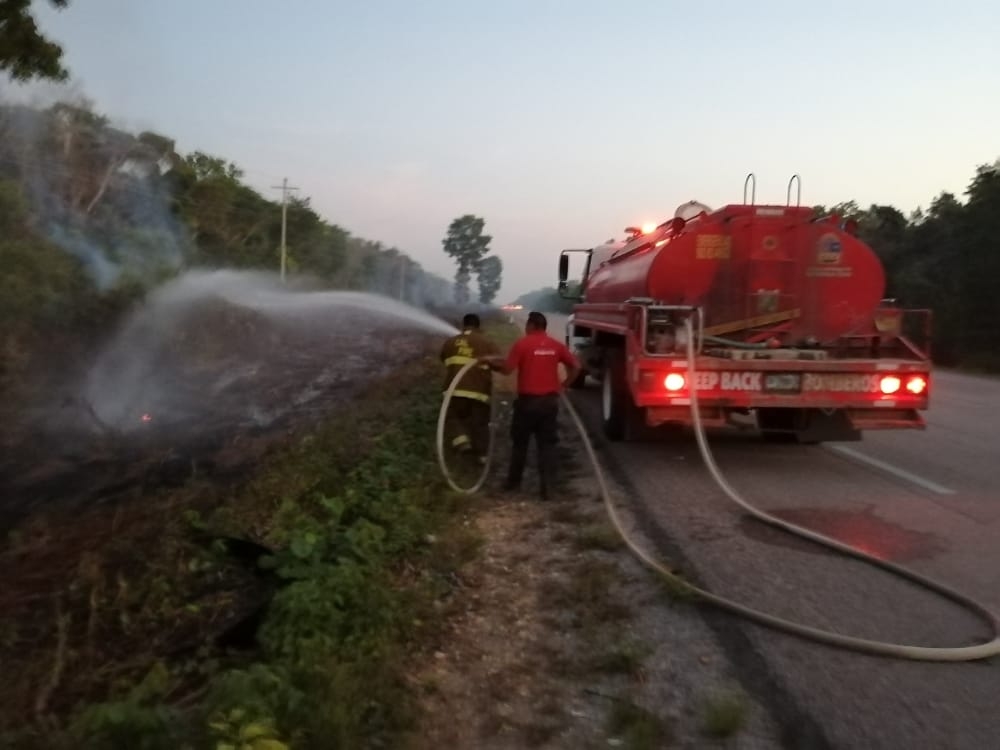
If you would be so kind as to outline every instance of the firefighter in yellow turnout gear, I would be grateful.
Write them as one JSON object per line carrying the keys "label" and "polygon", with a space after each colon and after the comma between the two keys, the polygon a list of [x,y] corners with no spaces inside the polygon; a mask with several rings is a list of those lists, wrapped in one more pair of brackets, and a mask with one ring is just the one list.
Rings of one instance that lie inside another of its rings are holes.
{"label": "firefighter in yellow turnout gear", "polygon": [[[489,423],[491,411],[492,375],[488,365],[482,365],[468,371],[457,385],[448,409],[445,426],[445,442],[454,451],[474,454],[483,462],[489,447]],[[444,383],[445,392],[461,368],[483,356],[498,355],[499,350],[495,343],[480,332],[480,318],[471,312],[463,317],[461,333],[445,341],[442,346],[440,357],[447,370]]]}

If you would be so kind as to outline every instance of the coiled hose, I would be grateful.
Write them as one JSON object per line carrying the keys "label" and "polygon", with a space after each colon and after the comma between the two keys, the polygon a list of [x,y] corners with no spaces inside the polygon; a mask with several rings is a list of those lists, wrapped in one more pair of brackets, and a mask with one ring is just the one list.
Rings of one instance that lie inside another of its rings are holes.
{"label": "coiled hose", "polygon": [[465,374],[473,367],[479,365],[475,360],[464,365],[456,374],[445,391],[439,413],[436,434],[436,442],[438,463],[446,482],[451,489],[462,494],[472,494],[479,491],[487,480],[493,457],[495,444],[495,430],[497,414],[495,393],[491,398],[490,403],[491,413],[488,434],[488,445],[486,453],[486,460],[477,481],[470,487],[461,487],[452,475],[447,464],[444,447],[447,412],[455,391]]}
{"label": "coiled hose", "polygon": [[[932,591],[971,611],[988,623],[994,633],[991,641],[981,644],[957,647],[926,647],[864,639],[815,628],[760,611],[697,587],[679,576],[630,538],[614,505],[601,466],[582,420],[564,393],[561,398],[582,439],[610,521],[628,548],[639,560],[662,576],[677,589],[691,596],[756,623],[812,641],[852,651],[911,660],[934,662],[955,662],[985,659],[1000,654],[1000,621],[992,611],[971,598],[935,580],[902,566],[882,560],[839,541],[780,519],[751,505],[729,484],[719,469],[709,448],[700,417],[696,389],[690,388],[692,422],[701,456],[713,478],[727,497],[755,519],[886,570]],[[464,489],[456,486],[450,477],[444,459],[444,424],[448,406],[458,382],[475,363],[469,363],[457,373],[444,396],[439,417],[437,440],[439,463],[450,486],[457,491],[471,493],[481,489],[488,475],[489,461],[474,488]],[[689,317],[686,321],[688,383],[695,383],[694,342],[691,322]],[[493,431],[491,427],[490,438],[490,457],[493,452]]]}

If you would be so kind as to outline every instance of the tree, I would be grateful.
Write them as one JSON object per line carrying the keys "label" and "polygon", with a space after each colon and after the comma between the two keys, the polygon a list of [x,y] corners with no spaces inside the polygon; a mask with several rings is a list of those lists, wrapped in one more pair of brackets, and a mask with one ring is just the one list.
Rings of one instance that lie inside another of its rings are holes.
{"label": "tree", "polygon": [[240,180],[243,176],[242,170],[234,164],[223,159],[211,156],[199,151],[195,151],[187,156],[184,161],[193,172],[196,179],[201,180],[212,178],[226,179],[235,182]]}
{"label": "tree", "polygon": [[470,214],[467,214],[454,220],[450,225],[443,243],[444,252],[454,258],[458,267],[455,278],[455,301],[460,304],[466,303],[469,298],[468,286],[472,271],[489,251],[490,236],[482,234],[485,223],[483,219]]}
{"label": "tree", "polygon": [[[19,81],[28,81],[36,77],[61,81],[68,77],[68,72],[62,65],[63,50],[60,46],[43,36],[39,31],[34,18],[29,11],[31,0],[3,0],[0,4],[0,70],[6,70],[12,78]],[[49,0],[51,5],[59,9],[65,8],[69,0]]]}
{"label": "tree", "polygon": [[502,273],[503,265],[501,259],[496,256],[487,256],[480,261],[476,267],[478,279],[480,303],[490,304],[496,296],[502,283]]}

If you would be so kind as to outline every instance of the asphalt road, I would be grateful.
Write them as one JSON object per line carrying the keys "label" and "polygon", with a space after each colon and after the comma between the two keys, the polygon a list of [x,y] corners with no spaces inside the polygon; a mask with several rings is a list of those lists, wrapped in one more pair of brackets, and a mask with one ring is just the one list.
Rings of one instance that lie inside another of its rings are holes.
{"label": "asphalt road", "polygon": [[[710,443],[722,472],[747,500],[768,511],[934,577],[1000,610],[1000,380],[938,372],[934,377],[927,431],[868,433],[862,442],[808,446],[766,444],[751,432],[721,431],[710,433]],[[679,555],[685,572],[712,591],[775,614],[839,632],[881,640],[935,646],[965,645],[989,638],[987,626],[954,605],[888,574],[745,518],[713,482],[691,436],[666,442],[605,444],[602,452],[610,470],[623,484],[651,536],[663,540],[663,556]],[[732,634],[730,648],[749,690],[768,692],[777,717],[802,725],[786,727],[792,747],[858,748],[1000,748],[1000,661],[947,664],[918,663],[857,654],[808,642],[713,612],[707,617]],[[599,430],[599,392],[593,387],[574,396],[574,403],[595,433]],[[561,338],[561,319],[550,315],[550,333]]]}

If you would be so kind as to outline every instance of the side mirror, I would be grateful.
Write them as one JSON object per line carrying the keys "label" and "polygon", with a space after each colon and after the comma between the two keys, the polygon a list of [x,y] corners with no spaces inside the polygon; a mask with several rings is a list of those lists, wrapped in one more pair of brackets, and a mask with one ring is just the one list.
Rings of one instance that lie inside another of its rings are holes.
{"label": "side mirror", "polygon": [[569,257],[564,253],[560,255],[558,271],[559,286],[560,290],[565,288],[569,270]]}

